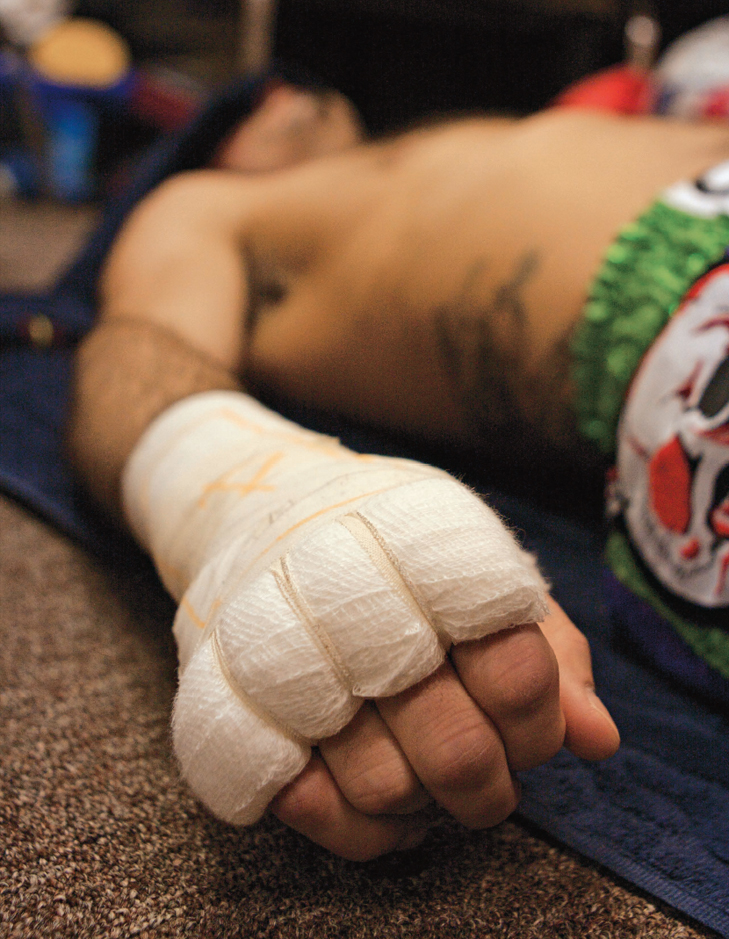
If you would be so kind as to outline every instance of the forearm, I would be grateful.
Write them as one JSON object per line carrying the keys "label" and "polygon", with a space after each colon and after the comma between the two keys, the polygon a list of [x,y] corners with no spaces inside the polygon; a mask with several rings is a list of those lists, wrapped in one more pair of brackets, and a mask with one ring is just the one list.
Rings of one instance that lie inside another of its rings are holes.
{"label": "forearm", "polygon": [[121,473],[136,442],[151,421],[177,400],[202,391],[240,388],[235,369],[244,351],[243,309],[246,302],[246,277],[238,247],[238,233],[220,210],[220,174],[199,173],[172,179],[149,197],[131,215],[112,250],[101,278],[99,322],[78,350],[68,438],[71,459],[85,484],[101,505],[117,519],[121,518],[119,490]]}
{"label": "forearm", "polygon": [[71,458],[79,475],[95,499],[117,520],[121,520],[120,481],[124,467],[137,441],[151,421],[178,400],[201,391],[240,388],[237,379],[221,365],[186,343],[175,334],[145,319],[103,318],[84,342],[77,355],[74,390],[71,406],[68,443]]}

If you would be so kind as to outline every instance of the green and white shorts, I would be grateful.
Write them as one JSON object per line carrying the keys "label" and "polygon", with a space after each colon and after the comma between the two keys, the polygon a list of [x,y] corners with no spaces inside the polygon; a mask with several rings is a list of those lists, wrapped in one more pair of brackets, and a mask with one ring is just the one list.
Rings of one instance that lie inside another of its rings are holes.
{"label": "green and white shorts", "polygon": [[608,251],[593,287],[573,345],[580,432],[616,460],[609,487],[608,510],[615,523],[607,545],[607,562],[621,582],[659,611],[693,650],[729,680],[729,251],[729,168],[729,161],[710,170],[696,182],[673,185],[635,222],[625,228]]}

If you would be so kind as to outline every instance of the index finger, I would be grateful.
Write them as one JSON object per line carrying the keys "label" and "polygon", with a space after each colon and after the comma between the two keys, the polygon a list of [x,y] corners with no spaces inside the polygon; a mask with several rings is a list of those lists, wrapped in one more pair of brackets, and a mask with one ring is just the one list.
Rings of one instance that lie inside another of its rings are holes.
{"label": "index finger", "polygon": [[414,686],[393,697],[378,699],[376,703],[380,713],[394,735],[417,776],[434,799],[464,825],[474,828],[485,828],[503,821],[516,807],[519,796],[519,785],[511,776],[501,738],[493,723],[466,691],[451,664],[447,660],[437,671]]}
{"label": "index finger", "polygon": [[512,771],[531,769],[549,760],[562,746],[565,730],[565,722],[560,703],[559,672],[556,655],[536,623],[504,629],[485,638],[454,646],[451,657],[460,678],[468,692],[493,722],[502,739],[508,763]]}

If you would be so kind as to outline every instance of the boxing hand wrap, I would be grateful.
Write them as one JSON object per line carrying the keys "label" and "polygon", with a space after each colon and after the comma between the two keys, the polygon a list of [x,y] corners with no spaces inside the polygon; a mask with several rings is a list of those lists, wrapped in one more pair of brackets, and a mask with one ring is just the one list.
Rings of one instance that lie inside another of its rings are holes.
{"label": "boxing hand wrap", "polygon": [[334,440],[299,428],[239,392],[209,392],[185,399],[164,412],[145,432],[127,464],[123,484],[124,508],[134,533],[152,555],[166,587],[180,603],[174,627],[180,658],[180,683],[173,716],[174,746],[188,783],[217,816],[239,825],[257,821],[274,795],[305,767],[312,744],[344,728],[365,699],[396,694],[437,670],[451,644],[476,639],[507,627],[541,620],[547,612],[544,584],[532,558],[522,550],[494,512],[464,486],[437,469],[411,461],[354,454]]}

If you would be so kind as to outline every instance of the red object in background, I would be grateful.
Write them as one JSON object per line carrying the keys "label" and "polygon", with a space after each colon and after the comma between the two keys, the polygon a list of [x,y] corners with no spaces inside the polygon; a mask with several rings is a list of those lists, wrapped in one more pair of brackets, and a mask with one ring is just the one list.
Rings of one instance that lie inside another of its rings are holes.
{"label": "red object in background", "polygon": [[722,118],[726,119],[729,114],[729,86],[724,86],[713,90],[709,95],[704,105],[704,112],[705,116]]}
{"label": "red object in background", "polygon": [[207,89],[190,77],[168,68],[150,66],[137,69],[137,78],[131,98],[130,109],[135,116],[163,131],[175,131],[186,125],[190,120],[203,106],[208,96]]}
{"label": "red object in background", "polygon": [[649,74],[630,65],[618,65],[603,70],[585,78],[570,86],[555,99],[552,106],[557,107],[572,107],[606,111],[625,114],[639,114],[648,113],[652,110],[653,96],[653,89]]}

